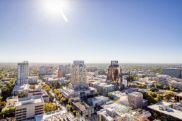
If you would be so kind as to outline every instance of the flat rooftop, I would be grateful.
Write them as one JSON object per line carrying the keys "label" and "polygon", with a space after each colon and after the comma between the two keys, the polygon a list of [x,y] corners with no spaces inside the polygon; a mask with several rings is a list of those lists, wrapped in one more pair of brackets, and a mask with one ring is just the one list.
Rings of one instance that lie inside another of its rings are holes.
{"label": "flat rooftop", "polygon": [[140,92],[131,92],[133,93],[129,93],[128,95],[137,96],[142,96],[144,95]]}
{"label": "flat rooftop", "polygon": [[85,103],[80,102],[76,102],[72,104],[74,104],[74,105],[82,111],[88,110],[86,109],[89,108],[89,106]]}
{"label": "flat rooftop", "polygon": [[109,84],[104,82],[99,81],[101,82],[97,81],[93,81],[92,84],[99,86],[106,87],[114,87],[114,85],[113,84]]}
{"label": "flat rooftop", "polygon": [[119,115],[123,115],[121,114],[126,113],[130,111],[131,110],[130,107],[120,104],[115,103],[111,103],[113,104],[105,105],[102,107],[105,109],[111,109],[117,113]]}
{"label": "flat rooftop", "polygon": [[28,90],[29,88],[29,84],[24,84],[22,85],[15,85],[14,90],[13,88],[13,92],[20,91]]}
{"label": "flat rooftop", "polygon": [[[172,104],[171,103],[165,102],[161,102],[153,105],[148,106],[148,108],[159,112],[165,114],[176,118],[182,120],[182,111],[177,110],[172,108],[170,108],[168,106]],[[172,110],[170,111],[160,110],[159,107],[161,106],[166,106],[168,107],[168,109]]]}
{"label": "flat rooftop", "polygon": [[126,93],[124,93],[120,91],[114,91],[109,93],[115,96],[121,97],[122,96],[126,96]]}
{"label": "flat rooftop", "polygon": [[96,96],[98,97],[88,98],[93,101],[100,100],[104,101],[105,100],[109,100],[109,98],[104,96]]}
{"label": "flat rooftop", "polygon": [[133,117],[130,113],[130,111],[131,109],[127,106],[115,103],[107,105],[105,105],[102,107],[105,108],[101,110],[97,113],[101,114],[109,121],[117,120],[119,117],[123,117],[127,118],[127,120],[133,119]]}
{"label": "flat rooftop", "polygon": [[57,120],[55,121],[60,120],[67,119],[67,118],[71,121],[75,120],[73,119],[75,118],[71,115],[69,114],[71,113],[68,113],[64,110],[60,110],[62,111],[58,111],[51,113],[47,113],[40,115],[36,115],[35,117],[35,121],[40,121],[49,120],[47,121]]}
{"label": "flat rooftop", "polygon": [[39,103],[43,103],[44,102],[42,98],[43,97],[26,97],[24,98],[19,98],[16,104],[16,106],[26,105],[30,104]]}

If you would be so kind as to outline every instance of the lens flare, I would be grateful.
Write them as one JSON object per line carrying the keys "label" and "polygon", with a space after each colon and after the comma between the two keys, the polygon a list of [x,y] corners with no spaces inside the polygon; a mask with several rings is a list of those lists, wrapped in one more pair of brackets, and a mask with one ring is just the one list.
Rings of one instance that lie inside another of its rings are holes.
{"label": "lens flare", "polygon": [[44,0],[43,2],[45,10],[46,10],[46,13],[50,14],[52,16],[60,16],[61,15],[65,22],[68,22],[68,19],[65,13],[65,11],[67,11],[69,7],[68,0]]}

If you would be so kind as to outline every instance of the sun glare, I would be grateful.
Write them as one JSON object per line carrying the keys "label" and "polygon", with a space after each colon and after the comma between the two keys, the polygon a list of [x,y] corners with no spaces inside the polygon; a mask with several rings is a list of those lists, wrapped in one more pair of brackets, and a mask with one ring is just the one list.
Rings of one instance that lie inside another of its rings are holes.
{"label": "sun glare", "polygon": [[66,23],[67,21],[68,23],[67,15],[66,17],[65,11],[68,11],[69,7],[68,0],[44,0],[46,1],[42,1],[44,2],[44,6],[46,11],[46,13],[50,14],[52,16],[62,16],[62,17]]}

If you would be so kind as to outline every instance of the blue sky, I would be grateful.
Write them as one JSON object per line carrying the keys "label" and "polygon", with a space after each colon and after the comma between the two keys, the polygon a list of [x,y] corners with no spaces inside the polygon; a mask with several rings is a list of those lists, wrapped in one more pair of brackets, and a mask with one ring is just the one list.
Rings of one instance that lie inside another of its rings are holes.
{"label": "blue sky", "polygon": [[68,7],[63,11],[68,21],[66,22],[61,14],[59,15],[50,14],[45,6],[45,2],[42,0],[0,0],[0,62],[17,62],[25,60],[32,62],[71,62],[79,59],[84,60],[87,62],[110,62],[110,60],[117,59],[121,63],[182,63],[182,0],[67,0]]}

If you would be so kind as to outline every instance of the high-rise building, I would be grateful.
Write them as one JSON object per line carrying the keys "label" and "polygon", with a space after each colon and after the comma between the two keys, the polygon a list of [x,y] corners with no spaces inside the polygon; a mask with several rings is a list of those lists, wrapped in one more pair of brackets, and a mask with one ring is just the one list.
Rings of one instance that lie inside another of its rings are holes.
{"label": "high-rise building", "polygon": [[65,75],[70,73],[70,65],[59,65],[58,74],[59,79],[60,77],[64,77]]}
{"label": "high-rise building", "polygon": [[28,61],[25,61],[21,63],[18,63],[18,74],[17,85],[22,85],[27,83],[28,81],[29,70]]}
{"label": "high-rise building", "polygon": [[111,61],[111,63],[108,69],[107,80],[109,82],[114,83],[118,85],[121,84],[122,79],[120,75],[122,71],[119,65],[118,61]]}
{"label": "high-rise building", "polygon": [[133,92],[128,94],[128,98],[129,106],[135,109],[138,108],[142,108],[143,104],[143,94],[140,92]]}
{"label": "high-rise building", "polygon": [[83,85],[85,86],[87,81],[86,75],[87,77],[86,72],[87,74],[86,68],[86,64],[85,66],[84,61],[74,61],[72,66],[71,75],[71,82],[74,88],[78,86]]}

